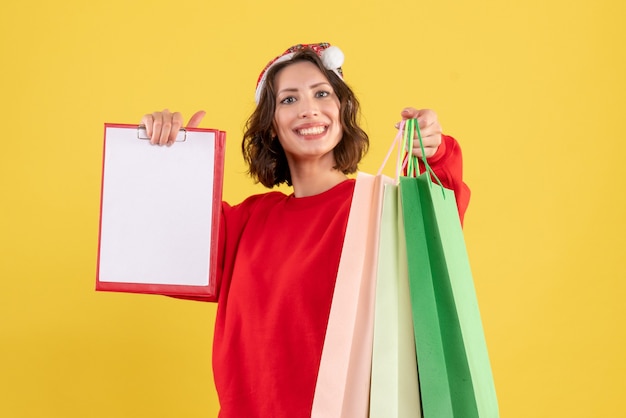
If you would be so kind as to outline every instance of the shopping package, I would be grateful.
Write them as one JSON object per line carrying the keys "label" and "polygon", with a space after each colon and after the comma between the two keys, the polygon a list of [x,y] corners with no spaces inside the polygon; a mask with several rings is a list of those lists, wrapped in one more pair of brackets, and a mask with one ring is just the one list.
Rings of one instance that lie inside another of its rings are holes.
{"label": "shopping package", "polygon": [[379,238],[375,304],[374,333],[370,395],[370,418],[421,418],[421,413],[415,345],[409,289],[406,247],[402,214],[398,209],[398,185],[385,183],[384,188]]}
{"label": "shopping package", "polygon": [[[422,407],[424,418],[494,418],[499,416],[496,393],[472,275],[460,220],[453,191],[444,188],[429,167],[427,160],[423,159],[425,172],[417,175],[418,165],[416,159],[409,156],[407,176],[400,178],[399,204],[404,221],[412,309]],[[421,143],[417,121],[409,120],[405,131],[406,149],[412,149],[411,141],[415,131]]]}
{"label": "shopping package", "polygon": [[316,418],[344,417],[357,418],[368,418],[372,353],[375,287],[378,241],[383,185],[393,180],[381,175],[374,176],[364,173],[358,173],[355,186],[331,307],[314,396],[311,417]]}

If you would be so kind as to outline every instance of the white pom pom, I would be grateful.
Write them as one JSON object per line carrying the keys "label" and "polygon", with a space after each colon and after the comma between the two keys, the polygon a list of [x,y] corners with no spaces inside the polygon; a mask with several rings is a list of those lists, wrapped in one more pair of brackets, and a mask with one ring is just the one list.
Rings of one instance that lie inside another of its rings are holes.
{"label": "white pom pom", "polygon": [[324,67],[330,70],[335,70],[339,68],[343,65],[344,61],[344,55],[340,48],[334,46],[330,46],[322,52],[321,57]]}

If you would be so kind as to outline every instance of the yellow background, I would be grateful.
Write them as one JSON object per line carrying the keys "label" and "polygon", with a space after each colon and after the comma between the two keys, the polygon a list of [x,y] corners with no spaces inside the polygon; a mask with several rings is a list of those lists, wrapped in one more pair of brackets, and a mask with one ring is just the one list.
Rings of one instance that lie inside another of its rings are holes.
{"label": "yellow background", "polygon": [[239,149],[243,123],[252,109],[256,77],[267,61],[294,43],[328,41],[341,47],[346,54],[345,77],[363,101],[363,122],[374,143],[361,169],[375,172],[392,137],[400,108],[409,105],[436,109],[446,132],[458,138],[464,148],[466,180],[474,191],[465,230],[503,417],[624,417],[626,362],[625,296],[626,170],[624,142],[626,6],[622,0],[578,1],[353,1],[321,0],[316,2],[181,0],[175,2],[112,0],[6,3],[0,15],[1,70],[0,225],[0,417],[213,417],[218,411],[210,364],[214,306],[154,296],[94,292],[97,244],[103,122],[137,123],[144,113],[168,107],[189,116],[198,108],[208,111],[203,125],[228,131],[224,199],[234,203],[261,189],[247,178]]}

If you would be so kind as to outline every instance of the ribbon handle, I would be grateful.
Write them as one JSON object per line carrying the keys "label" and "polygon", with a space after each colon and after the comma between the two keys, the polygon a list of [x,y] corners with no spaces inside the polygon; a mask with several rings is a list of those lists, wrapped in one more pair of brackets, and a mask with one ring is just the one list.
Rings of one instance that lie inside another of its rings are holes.
{"label": "ribbon handle", "polygon": [[[395,179],[398,183],[401,171],[405,176],[414,178],[420,175],[419,158],[413,154],[413,143],[415,139],[415,133],[417,135],[422,153],[422,160],[425,170],[443,189],[444,187],[440,180],[430,166],[425,155],[425,150],[418,121],[415,117],[401,122],[397,133],[379,169],[377,174],[380,175],[388,161],[395,146],[397,146],[398,153],[396,164],[396,174]],[[444,197],[446,193],[442,190]]]}
{"label": "ribbon handle", "polygon": [[[420,175],[419,170],[419,161],[418,157],[414,155],[412,151],[416,132],[419,142],[422,155],[421,159],[426,172],[433,178],[442,189],[442,193],[444,198],[446,197],[443,184],[430,166],[425,155],[425,150],[419,126],[418,120],[414,118],[407,120],[406,128],[403,134],[403,144],[402,148],[405,153],[405,159],[408,160],[407,165],[406,176],[411,177],[416,177]],[[432,187],[432,181],[428,184]]]}
{"label": "ribbon handle", "polygon": [[387,153],[376,175],[381,175],[383,170],[387,163],[389,159],[394,148],[397,146],[398,155],[396,161],[396,171],[395,180],[398,184],[401,170],[405,167],[402,166],[401,161],[403,155],[402,150],[402,145],[403,133],[406,122],[406,120],[402,120],[397,133],[389,148]]}

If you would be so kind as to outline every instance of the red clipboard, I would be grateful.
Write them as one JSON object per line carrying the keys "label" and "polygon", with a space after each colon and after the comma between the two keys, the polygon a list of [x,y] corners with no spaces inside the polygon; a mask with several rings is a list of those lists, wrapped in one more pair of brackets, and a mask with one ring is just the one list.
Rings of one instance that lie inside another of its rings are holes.
{"label": "red clipboard", "polygon": [[160,294],[175,296],[200,296],[210,298],[215,296],[216,266],[222,196],[225,138],[225,132],[213,129],[188,128],[180,131],[175,144],[170,147],[151,145],[143,128],[136,125],[120,124],[105,124],[96,287],[100,291]]}

